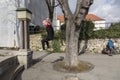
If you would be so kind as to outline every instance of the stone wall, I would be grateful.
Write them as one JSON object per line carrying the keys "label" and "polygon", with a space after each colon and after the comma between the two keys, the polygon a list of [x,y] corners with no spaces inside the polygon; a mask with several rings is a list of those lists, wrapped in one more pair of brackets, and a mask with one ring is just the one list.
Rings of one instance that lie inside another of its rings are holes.
{"label": "stone wall", "polygon": [[[42,50],[42,46],[41,42],[42,38],[41,39],[41,34],[33,34],[31,35],[30,36],[30,49],[34,51],[41,51]],[[61,46],[61,50],[64,51],[65,51],[65,45],[63,46]],[[52,41],[49,41],[50,46],[51,48],[50,49],[48,50],[53,50],[52,47],[51,46],[53,45],[51,45]]]}
{"label": "stone wall", "polygon": [[[101,53],[101,52],[103,49],[104,47],[105,49],[108,39],[90,39],[90,41],[89,39],[87,43],[86,41],[87,46],[86,53]],[[30,38],[30,46],[31,50],[35,51],[39,51],[37,50],[41,49],[41,35],[39,34],[34,34],[36,35],[31,35]],[[120,39],[112,39],[114,43],[116,48],[119,48],[120,51]],[[82,41],[80,45],[81,45],[81,49],[84,47],[85,41]],[[64,47],[66,46],[61,46]]]}
{"label": "stone wall", "polygon": [[[104,49],[102,48],[105,48],[108,41],[108,39],[91,39],[90,41],[89,39],[87,46],[86,53],[102,53],[100,52]],[[120,39],[112,39],[114,43],[115,47],[116,48],[120,50]]]}
{"label": "stone wall", "polygon": [[42,39],[40,34],[33,34],[35,35],[30,35],[30,49],[34,51],[39,51],[42,47],[41,43],[41,39]]}

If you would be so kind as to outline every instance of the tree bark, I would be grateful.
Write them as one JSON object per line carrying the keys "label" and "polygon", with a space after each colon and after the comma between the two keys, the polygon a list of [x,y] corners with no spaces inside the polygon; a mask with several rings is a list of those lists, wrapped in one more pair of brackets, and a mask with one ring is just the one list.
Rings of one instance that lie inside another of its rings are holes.
{"label": "tree bark", "polygon": [[55,5],[55,0],[45,0],[48,8],[49,13],[49,17],[51,20],[52,22],[53,20],[54,11]]}
{"label": "tree bark", "polygon": [[69,20],[65,22],[67,23],[66,26],[67,26],[66,33],[66,59],[65,57],[66,61],[65,59],[66,65],[67,65],[71,67],[73,67],[77,66],[79,62],[78,57],[78,39],[79,35],[78,37],[78,32],[75,32],[75,24],[73,20]]}

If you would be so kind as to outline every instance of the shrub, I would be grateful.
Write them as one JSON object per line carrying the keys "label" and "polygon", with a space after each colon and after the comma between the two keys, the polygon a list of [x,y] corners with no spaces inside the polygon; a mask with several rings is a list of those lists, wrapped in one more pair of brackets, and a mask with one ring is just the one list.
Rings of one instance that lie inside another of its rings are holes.
{"label": "shrub", "polygon": [[46,36],[46,31],[44,27],[41,27],[39,32],[40,32],[42,38],[45,38]]}
{"label": "shrub", "polygon": [[103,29],[95,31],[94,30],[94,35],[90,38],[103,38],[101,39],[108,37],[115,38],[119,38],[120,36],[120,22],[118,23],[112,24],[109,29]]}
{"label": "shrub", "polygon": [[111,25],[109,29],[115,30],[116,31],[120,31],[120,22],[112,24]]}
{"label": "shrub", "polygon": [[[95,25],[91,22],[88,22],[86,21],[82,23],[82,26],[80,36],[81,39],[87,39],[85,38],[91,39],[98,38],[99,39],[103,39],[107,37],[115,38],[119,38],[120,36],[120,22],[112,24],[109,29],[103,29],[95,31],[93,31],[94,26],[92,25]],[[87,26],[89,27],[86,27]]]}
{"label": "shrub", "polygon": [[60,38],[61,40],[65,40],[66,38],[66,24],[62,24],[64,25],[61,25],[59,33],[60,34]]}
{"label": "shrub", "polygon": [[81,26],[80,39],[84,39],[82,40],[87,39],[88,39],[92,37],[93,35],[94,24],[90,21],[83,21],[81,25]]}
{"label": "shrub", "polygon": [[52,43],[53,52],[60,52],[61,51],[60,47],[61,49],[60,41],[58,40],[53,40]]}

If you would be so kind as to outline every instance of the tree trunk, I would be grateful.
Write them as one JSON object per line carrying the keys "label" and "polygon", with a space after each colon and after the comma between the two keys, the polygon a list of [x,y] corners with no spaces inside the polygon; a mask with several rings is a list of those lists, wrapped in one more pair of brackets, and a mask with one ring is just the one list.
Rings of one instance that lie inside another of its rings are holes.
{"label": "tree trunk", "polygon": [[53,8],[53,11],[49,11],[49,17],[52,23],[53,21],[54,10]]}
{"label": "tree trunk", "polygon": [[54,12],[55,4],[55,0],[45,0],[46,3],[48,8],[49,13],[49,17],[51,20],[52,23],[53,19]]}
{"label": "tree trunk", "polygon": [[57,0],[61,6],[61,8],[64,14],[66,26],[66,56],[65,60],[66,64],[67,65],[71,67],[73,67],[78,66],[79,62],[78,55],[79,50],[78,52],[78,42],[81,25],[80,27],[81,24],[81,21],[84,20],[84,19],[88,12],[90,6],[93,2],[93,0],[77,0],[76,8],[74,14],[72,14],[72,13],[69,6],[68,1],[70,0]]}
{"label": "tree trunk", "polygon": [[66,29],[67,27],[66,32],[66,56],[65,60],[66,64],[67,65],[71,67],[73,67],[77,66],[79,62],[78,55],[78,42],[79,32],[78,32],[75,30],[76,28],[74,21],[71,19],[70,19],[66,21],[67,25],[66,23]]}

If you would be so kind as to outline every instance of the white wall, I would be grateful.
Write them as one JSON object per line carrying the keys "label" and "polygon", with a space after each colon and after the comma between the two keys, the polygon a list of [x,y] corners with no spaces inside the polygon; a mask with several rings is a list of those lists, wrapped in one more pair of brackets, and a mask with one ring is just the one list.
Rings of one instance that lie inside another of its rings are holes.
{"label": "white wall", "polygon": [[46,5],[44,0],[0,0],[0,47],[19,47],[19,41],[20,43],[19,39],[20,41],[19,36],[19,22],[16,18],[16,11],[17,7],[23,7],[21,8],[25,7],[29,8],[32,12],[33,13],[32,18],[32,22],[36,25],[41,25],[42,20],[48,16],[47,6]]}
{"label": "white wall", "polygon": [[0,3],[0,47],[7,47],[5,46],[10,47],[17,45],[16,43],[15,45],[15,38],[16,40],[14,33],[14,31],[16,27],[16,15],[15,11],[16,9],[16,5],[13,0],[9,1],[10,0],[1,0]]}
{"label": "white wall", "polygon": [[61,21],[57,19],[55,22],[56,24],[55,30],[60,30],[60,26],[64,24],[64,22],[59,22]]}
{"label": "white wall", "polygon": [[53,25],[52,23],[54,30],[60,30],[60,25],[61,27],[60,20],[53,20]]}
{"label": "white wall", "polygon": [[104,20],[100,20],[102,21],[96,21],[92,22],[95,24],[95,29],[94,30],[106,29],[106,23],[105,25],[106,21]]}

